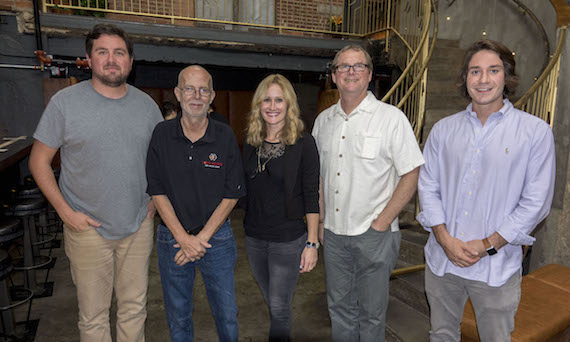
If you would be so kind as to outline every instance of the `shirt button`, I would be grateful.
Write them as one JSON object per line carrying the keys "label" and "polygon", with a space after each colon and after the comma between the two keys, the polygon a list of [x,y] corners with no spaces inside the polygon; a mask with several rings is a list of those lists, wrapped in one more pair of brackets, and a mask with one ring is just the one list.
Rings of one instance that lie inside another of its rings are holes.
{"label": "shirt button", "polygon": [[472,195],[472,192],[471,191],[467,194]]}
{"label": "shirt button", "polygon": [[193,149],[193,145],[191,145],[190,148]]}
{"label": "shirt button", "polygon": [[348,118],[345,118],[345,121],[348,121]]}
{"label": "shirt button", "polygon": [[339,210],[337,207],[336,209],[337,213]]}
{"label": "shirt button", "polygon": [[339,158],[342,158],[342,154],[339,154]]}
{"label": "shirt button", "polygon": [[480,153],[480,149],[477,149],[476,152],[479,153]]}
{"label": "shirt button", "polygon": [[343,139],[345,139],[345,136],[340,137]]}
{"label": "shirt button", "polygon": [[340,176],[340,172],[339,173],[338,171],[337,176]]}
{"label": "shirt button", "polygon": [[468,216],[468,212],[466,210],[464,213],[465,216]]}
{"label": "shirt button", "polygon": [[189,156],[188,159],[191,160],[194,158],[191,156]]}
{"label": "shirt button", "polygon": [[476,174],[476,171],[474,170],[471,172],[474,174]]}

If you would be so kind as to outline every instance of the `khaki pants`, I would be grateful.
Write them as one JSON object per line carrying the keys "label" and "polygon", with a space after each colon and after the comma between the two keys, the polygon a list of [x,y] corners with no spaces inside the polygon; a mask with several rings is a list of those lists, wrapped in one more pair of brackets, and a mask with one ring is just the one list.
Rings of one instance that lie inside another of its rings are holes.
{"label": "khaki pants", "polygon": [[144,341],[144,328],[146,317],[146,309],[149,259],[153,243],[153,219],[146,216],[138,232],[120,240],[108,240],[102,237],[93,229],[82,232],[74,232],[64,225],[65,250],[70,262],[72,278],[76,286],[79,309],[79,322],[80,338],[82,342],[111,342],[109,315],[113,290],[117,300],[117,341],[139,342]]}

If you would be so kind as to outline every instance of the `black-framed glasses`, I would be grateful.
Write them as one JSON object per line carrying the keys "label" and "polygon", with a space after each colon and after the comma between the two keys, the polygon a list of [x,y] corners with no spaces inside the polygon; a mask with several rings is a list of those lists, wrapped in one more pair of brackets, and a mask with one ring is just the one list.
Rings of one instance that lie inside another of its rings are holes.
{"label": "black-framed glasses", "polygon": [[212,93],[212,89],[206,88],[197,88],[199,89],[192,87],[176,87],[179,89],[187,96],[194,96],[198,90],[200,96],[208,96]]}
{"label": "black-framed glasses", "polygon": [[352,67],[353,71],[358,73],[366,71],[369,67],[367,64],[359,63],[357,63],[353,65],[342,64],[335,67],[338,72],[345,73],[349,72]]}

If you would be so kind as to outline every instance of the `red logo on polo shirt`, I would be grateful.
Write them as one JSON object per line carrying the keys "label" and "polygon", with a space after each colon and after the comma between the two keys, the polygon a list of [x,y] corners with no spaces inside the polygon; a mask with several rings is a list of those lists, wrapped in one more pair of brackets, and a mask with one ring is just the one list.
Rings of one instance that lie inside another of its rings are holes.
{"label": "red logo on polo shirt", "polygon": [[218,158],[217,154],[213,153],[210,153],[208,157],[209,159],[209,161],[203,161],[204,168],[205,167],[209,168],[220,169],[223,165],[223,163],[217,162],[215,162]]}

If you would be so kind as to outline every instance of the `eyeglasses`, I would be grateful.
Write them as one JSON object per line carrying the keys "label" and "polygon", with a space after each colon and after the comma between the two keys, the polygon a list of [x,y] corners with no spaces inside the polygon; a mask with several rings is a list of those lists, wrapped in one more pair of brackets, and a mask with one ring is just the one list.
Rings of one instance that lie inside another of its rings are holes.
{"label": "eyeglasses", "polygon": [[366,71],[369,67],[368,65],[361,63],[356,63],[358,64],[351,65],[343,64],[336,66],[336,70],[341,73],[345,73],[349,72],[352,67],[353,71],[358,73]]}
{"label": "eyeglasses", "polygon": [[193,87],[187,87],[181,88],[183,87],[176,87],[179,89],[187,96],[194,96],[198,90],[200,96],[209,96],[212,92],[212,90],[208,88],[201,88],[197,89]]}

